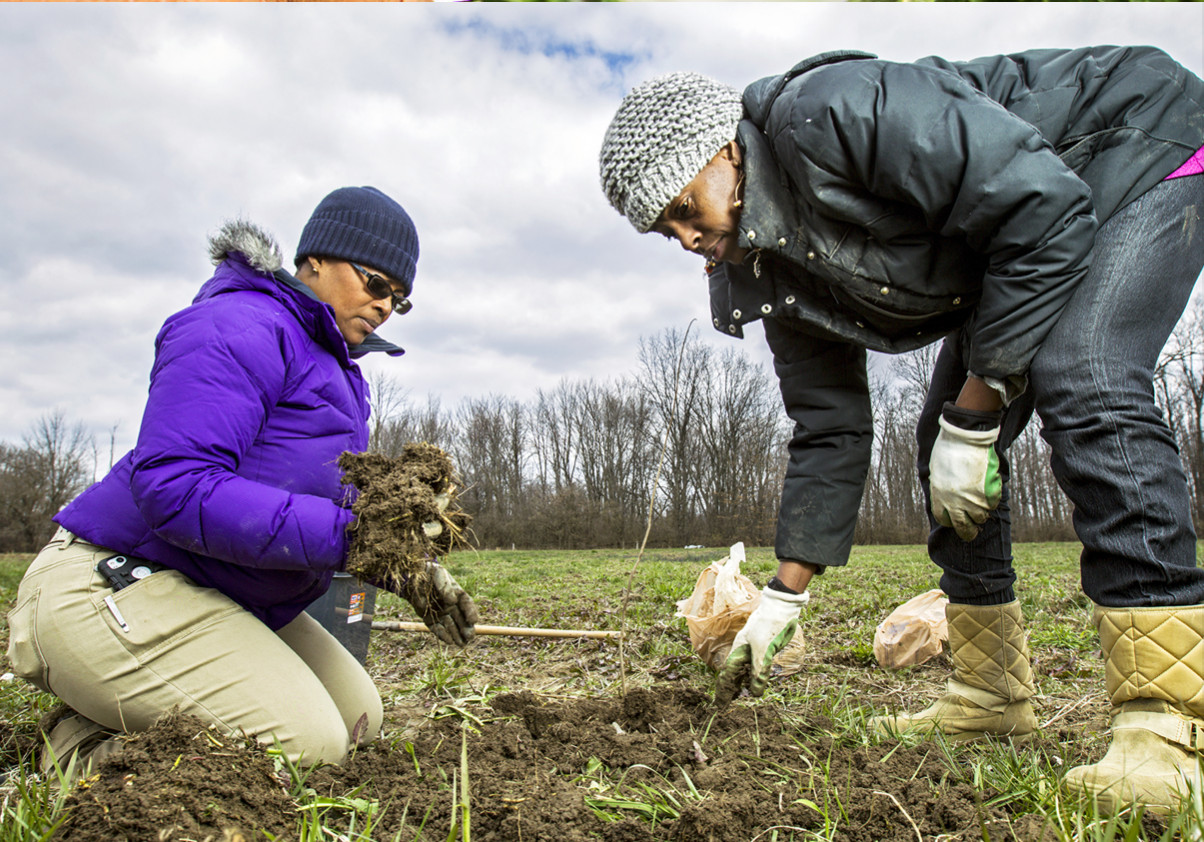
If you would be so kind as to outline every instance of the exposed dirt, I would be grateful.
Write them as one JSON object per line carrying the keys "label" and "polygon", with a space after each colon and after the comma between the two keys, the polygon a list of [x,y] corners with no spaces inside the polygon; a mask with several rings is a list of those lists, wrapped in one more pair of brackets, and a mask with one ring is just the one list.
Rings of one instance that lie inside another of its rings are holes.
{"label": "exposed dirt", "polygon": [[[135,738],[71,796],[67,823],[53,839],[223,842],[330,838],[369,842],[447,842],[459,790],[462,746],[467,759],[472,837],[477,840],[642,842],[665,840],[752,842],[828,839],[844,842],[947,842],[976,839],[1054,842],[1065,837],[1043,823],[1032,793],[1000,793],[971,779],[976,765],[1008,763],[1007,755],[967,743],[947,752],[938,745],[863,744],[863,716],[888,710],[918,710],[941,692],[952,665],[947,654],[898,673],[877,667],[865,631],[877,613],[867,604],[832,592],[809,608],[805,670],[774,681],[764,700],[739,699],[720,713],[709,701],[714,676],[689,649],[680,620],[671,619],[671,597],[643,584],[632,590],[631,605],[657,604],[659,617],[627,628],[625,680],[614,642],[481,636],[466,651],[436,646],[427,634],[374,634],[367,666],[385,701],[384,736],[337,767],[318,767],[304,782],[312,792],[299,802],[288,795],[293,783],[262,748],[218,736],[194,720],[171,720]],[[1020,766],[1037,763],[1063,769],[1100,758],[1107,745],[1108,721],[1101,660],[1049,642],[1050,615],[1034,610],[1035,628],[1047,641],[1034,648],[1034,669],[1042,678],[1036,704],[1043,732],[1014,756]],[[523,592],[523,624],[612,629],[620,604],[616,594],[569,600],[577,579]],[[26,723],[7,730],[0,719],[0,758],[26,757],[41,741]],[[479,590],[482,616],[498,615],[508,578],[500,573]],[[352,833],[346,803],[380,805],[365,836],[361,809]],[[1166,823],[1146,815],[1140,838],[1159,839]],[[321,810],[325,831],[298,832],[298,823]],[[990,780],[1008,781],[1007,767]]]}
{"label": "exposed dirt", "polygon": [[38,741],[28,734],[24,734],[14,728],[7,722],[0,720],[0,768],[6,768],[16,764],[21,758],[37,751],[39,747]]}
{"label": "exposed dirt", "polygon": [[266,831],[283,839],[294,838],[296,825],[295,805],[287,793],[270,757],[257,747],[220,735],[196,718],[168,714],[150,730],[125,738],[126,746],[100,763],[97,772],[76,786],[69,797],[67,817],[54,839],[175,842],[251,838],[250,830]]}
{"label": "exposed dirt", "polygon": [[[747,840],[772,827],[821,828],[823,815],[807,803],[840,797],[848,810],[846,840],[914,840],[915,832],[900,810],[904,805],[923,822],[922,830],[933,835],[1000,821],[1003,813],[979,807],[980,797],[927,749],[901,749],[885,760],[887,749],[840,747],[830,737],[831,724],[821,718],[793,720],[772,707],[735,705],[718,714],[707,695],[685,688],[634,689],[623,698],[545,704],[528,692],[497,696],[492,705],[497,718],[467,736],[473,837],[483,840],[551,839],[566,840]],[[378,749],[362,752],[343,769],[327,768],[316,773],[338,790],[365,779],[376,798],[403,796],[418,805],[452,803],[446,775],[460,766],[461,723],[447,718],[413,740],[414,760]],[[657,829],[619,806],[646,786],[673,797]],[[628,770],[621,790],[590,789],[590,770],[595,766]],[[448,809],[428,822],[429,839],[446,839]]]}
{"label": "exposed dirt", "polygon": [[456,543],[466,543],[463,536],[471,518],[456,505],[458,480],[449,456],[436,446],[424,442],[407,444],[401,456],[396,458],[374,453],[343,453],[339,460],[344,483],[353,486],[358,493],[351,509],[357,518],[350,530],[351,538],[346,570],[362,579],[384,585],[404,580],[423,570],[426,560],[445,555]]}
{"label": "exposed dirt", "polygon": [[[785,839],[791,827],[824,832],[825,815],[839,824],[830,838],[844,842],[910,842],[918,838],[1056,839],[1030,815],[1013,822],[1004,808],[987,804],[996,793],[977,789],[935,747],[857,746],[834,741],[832,723],[822,717],[790,714],[769,704],[736,703],[718,714],[707,696],[695,689],[665,685],[629,691],[626,697],[565,702],[542,699],[527,691],[496,696],[480,717],[429,719],[409,735],[359,749],[343,766],[318,767],[305,782],[319,795],[379,800],[382,810],[371,838],[418,840],[447,840],[466,750],[471,828],[475,840],[603,840],[613,842],[659,840],[751,840],[778,828]],[[76,840],[200,840],[264,839],[263,830],[284,839],[295,838],[296,809],[286,792],[288,781],[261,749],[217,737],[196,719],[173,717],[135,738],[71,795],[73,808],[57,838]],[[646,787],[670,795],[656,824],[621,803]],[[625,771],[620,789],[611,788],[617,777],[592,774],[602,768]]]}

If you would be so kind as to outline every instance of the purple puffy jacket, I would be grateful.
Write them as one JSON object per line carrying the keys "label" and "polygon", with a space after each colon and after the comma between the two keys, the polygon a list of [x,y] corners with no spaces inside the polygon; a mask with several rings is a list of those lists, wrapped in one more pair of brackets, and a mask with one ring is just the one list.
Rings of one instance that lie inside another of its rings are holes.
{"label": "purple puffy jacket", "polygon": [[[210,245],[217,269],[189,307],[169,318],[158,335],[147,403],[135,448],[53,519],[89,543],[159,562],[183,573],[198,584],[220,590],[275,629],[287,624],[328,588],[333,573],[343,568],[348,544],[345,530],[353,519],[336,462],[342,451],[364,451],[368,441],[368,387],[334,321],[332,310],[280,267],[279,251],[269,236],[246,222],[229,223]],[[353,351],[379,348],[398,355],[401,350],[375,337]]]}

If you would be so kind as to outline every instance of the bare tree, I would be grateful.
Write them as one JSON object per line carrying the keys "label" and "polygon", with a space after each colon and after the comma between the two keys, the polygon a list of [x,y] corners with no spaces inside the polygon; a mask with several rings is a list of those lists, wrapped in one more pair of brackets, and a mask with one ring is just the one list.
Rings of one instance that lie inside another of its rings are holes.
{"label": "bare tree", "polygon": [[625,546],[636,541],[646,508],[656,457],[651,447],[654,437],[650,428],[651,417],[646,394],[627,380],[600,385],[590,380],[578,390],[575,418],[583,490],[596,512],[598,525],[610,533],[611,539]]}
{"label": "bare tree", "polygon": [[785,460],[788,428],[777,391],[768,377],[744,355],[733,348],[716,355],[699,395],[697,481],[702,515],[706,524],[705,544],[722,545],[738,540],[759,544],[772,543]]}
{"label": "bare tree", "polygon": [[699,463],[697,417],[701,410],[700,397],[709,376],[712,352],[695,337],[688,337],[676,329],[668,329],[654,337],[641,339],[639,355],[641,366],[640,384],[648,396],[656,428],[668,436],[660,491],[664,497],[665,528],[672,544],[697,543],[696,529],[698,508],[697,472]]}
{"label": "bare tree", "polygon": [[370,447],[374,451],[393,456],[400,455],[405,445],[412,442],[428,442],[449,451],[457,436],[455,421],[443,411],[439,400],[434,396],[428,396],[425,406],[420,406],[407,399],[393,406],[388,416],[382,419],[379,428],[373,434]]}
{"label": "bare tree", "polygon": [[116,446],[117,432],[121,422],[115,422],[108,430],[109,453],[108,460],[108,469],[111,470],[117,459]]}
{"label": "bare tree", "polygon": [[915,429],[923,394],[916,395],[922,380],[912,376],[896,376],[896,372],[915,374],[914,357],[897,357],[887,376],[871,375],[871,400],[874,407],[874,452],[869,470],[855,537],[859,543],[907,543],[922,542],[927,531],[927,522],[916,467],[917,447]]}
{"label": "bare tree", "polygon": [[409,405],[409,391],[394,377],[378,370],[368,376],[371,411],[370,439],[369,448],[373,450],[380,450],[381,438],[390,419]]}
{"label": "bare tree", "polygon": [[576,439],[577,396],[580,386],[563,379],[551,392],[539,391],[532,426],[532,441],[538,481],[546,492],[555,494],[574,485],[577,477],[579,450]]}
{"label": "bare tree", "polygon": [[479,399],[468,399],[461,404],[457,412],[457,436],[449,451],[467,484],[461,500],[476,520],[474,528],[479,534],[492,536],[490,543],[503,544],[524,542],[522,531],[524,476],[527,457],[526,436],[526,409],[516,400],[495,395]]}
{"label": "bare tree", "polygon": [[1193,516],[1198,528],[1204,524],[1204,303],[1197,302],[1184,316],[1176,327],[1156,368],[1154,382],[1156,399],[1176,440],[1193,499]]}
{"label": "bare tree", "polygon": [[1040,434],[1040,420],[1035,417],[1010,446],[1008,455],[1011,471],[1009,489],[1014,541],[1040,541],[1073,540],[1075,536],[1071,520],[1072,506],[1054,479],[1050,466],[1051,450]]}
{"label": "bare tree", "polygon": [[917,418],[925,402],[929,389],[931,378],[941,347],[941,343],[933,343],[903,354],[890,358],[890,372],[903,401],[903,407]]}
{"label": "bare tree", "polygon": [[89,484],[92,473],[91,453],[95,450],[93,439],[78,422],[70,422],[62,411],[57,410],[38,419],[24,438],[21,447],[0,444],[0,544],[8,551],[36,552],[54,530],[50,518]]}

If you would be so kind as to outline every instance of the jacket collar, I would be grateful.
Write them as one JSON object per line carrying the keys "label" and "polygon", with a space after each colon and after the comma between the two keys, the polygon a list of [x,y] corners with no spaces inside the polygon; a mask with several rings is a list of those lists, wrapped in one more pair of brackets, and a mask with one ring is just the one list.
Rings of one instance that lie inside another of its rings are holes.
{"label": "jacket collar", "polygon": [[743,339],[743,325],[761,318],[760,306],[771,294],[769,281],[761,278],[760,253],[763,248],[771,248],[779,238],[790,236],[797,227],[795,207],[784,176],[778,167],[764,135],[752,121],[745,119],[737,127],[737,141],[742,150],[744,183],[743,204],[737,233],[739,245],[749,252],[741,265],[720,263],[708,269],[712,322],[715,329]]}
{"label": "jacket collar", "polygon": [[785,73],[757,80],[746,87],[741,98],[746,114],[759,126],[764,127],[772,104],[785,85],[794,78],[817,67],[842,61],[860,59],[876,59],[877,55],[855,50],[842,50],[825,52],[802,60]]}
{"label": "jacket collar", "polygon": [[[370,333],[361,344],[347,347],[349,356],[353,359],[358,359],[372,352],[383,352],[395,357],[405,354],[405,350],[374,333]],[[284,269],[280,267],[272,274],[280,284],[317,303],[328,312],[333,320],[333,314],[329,307],[320,301],[310,288]]]}
{"label": "jacket collar", "polygon": [[749,260],[755,260],[755,251],[769,246],[780,237],[791,235],[797,227],[795,204],[785,175],[777,165],[766,137],[751,120],[742,120],[737,129],[737,140],[743,155],[743,169],[745,182],[738,237],[739,246],[750,251]]}
{"label": "jacket collar", "polygon": [[[786,73],[756,81],[746,88],[742,97],[746,118],[738,124],[737,140],[744,154],[745,193],[738,238],[740,246],[751,252],[769,246],[781,238],[792,236],[798,227],[795,206],[787,178],[778,166],[763,130],[773,103],[789,81],[812,69],[841,61],[875,59],[872,53],[848,50],[827,52],[800,61]],[[757,260],[754,252],[749,259]]]}
{"label": "jacket collar", "polygon": [[857,51],[834,51],[817,55],[799,62],[786,73],[754,82],[745,89],[743,100],[746,117],[738,125],[736,139],[742,150],[744,179],[743,207],[739,224],[738,244],[750,252],[741,266],[721,265],[709,273],[713,324],[716,329],[743,338],[743,325],[761,318],[760,303],[766,301],[768,281],[761,280],[760,250],[780,248],[780,240],[793,238],[800,227],[795,199],[791,192],[788,178],[778,165],[766,136],[763,131],[773,102],[790,80],[812,69],[841,61],[877,58],[873,54]]}
{"label": "jacket collar", "polygon": [[[332,310],[314,294],[310,288],[284,269],[280,248],[273,236],[255,224],[245,220],[233,220],[225,223],[209,242],[210,259],[216,265],[227,264],[242,281],[241,288],[257,288],[282,300],[314,336],[340,358],[357,359],[377,350],[395,357],[405,353],[404,349],[372,333],[359,345],[349,346],[337,329]],[[211,282],[202,287],[196,299],[206,298],[230,288],[224,283],[213,283],[223,273],[219,272]]]}

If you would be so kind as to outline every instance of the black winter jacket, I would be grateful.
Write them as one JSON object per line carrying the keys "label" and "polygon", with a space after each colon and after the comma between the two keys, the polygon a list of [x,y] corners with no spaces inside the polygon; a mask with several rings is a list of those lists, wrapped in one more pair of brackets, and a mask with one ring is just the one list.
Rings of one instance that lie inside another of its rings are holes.
{"label": "black winter jacket", "polygon": [[1041,50],[954,63],[933,56],[910,64],[888,62],[857,52],[828,53],[805,60],[785,74],[756,81],[743,92],[745,114],[736,136],[744,154],[745,189],[739,245],[752,251],[742,265],[721,264],[709,276],[715,329],[742,337],[742,325],[762,318],[788,414],[796,422],[779,517],[776,554],[828,566],[846,563],[870,458],[872,423],[866,371],[866,349],[899,354],[963,329],[971,372],[1003,385],[1011,397],[1024,390],[1028,366],[1088,267],[1097,226],[1170,173],[1204,143],[1204,83],[1160,51],[1149,47],[1097,47],[1072,50]]}

